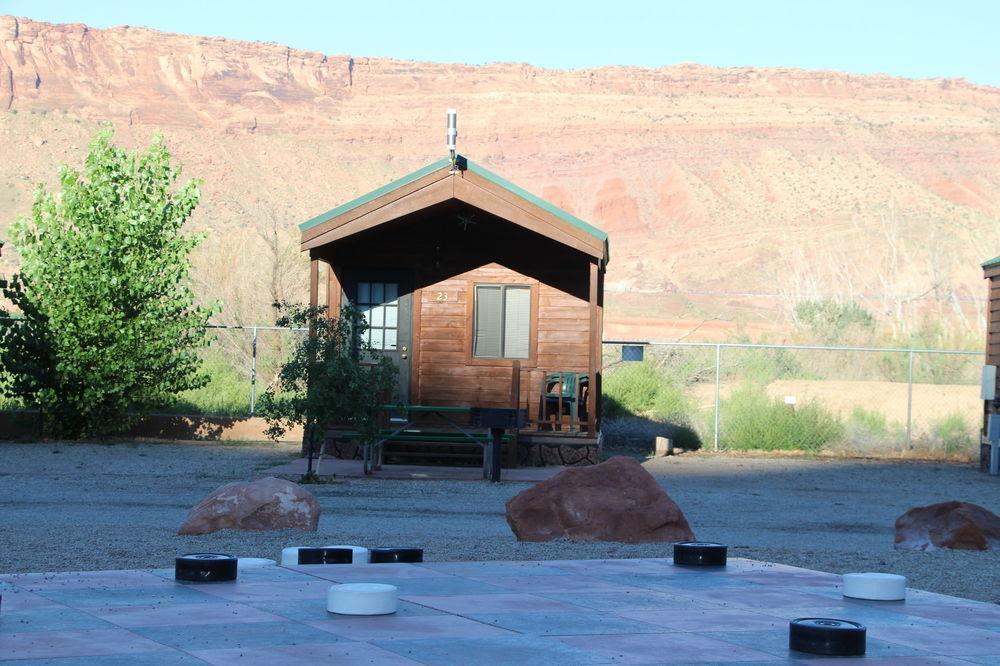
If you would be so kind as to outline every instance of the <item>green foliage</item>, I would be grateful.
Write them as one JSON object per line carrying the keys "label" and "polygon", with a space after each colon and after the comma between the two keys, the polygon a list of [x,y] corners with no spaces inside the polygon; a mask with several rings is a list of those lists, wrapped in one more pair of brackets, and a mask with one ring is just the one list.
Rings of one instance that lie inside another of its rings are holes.
{"label": "green foliage", "polygon": [[653,402],[652,411],[653,416],[658,420],[679,423],[687,423],[694,409],[692,404],[682,387],[664,380],[660,385]]}
{"label": "green foliage", "polygon": [[853,302],[846,303],[825,299],[803,301],[796,304],[794,310],[794,320],[811,332],[815,339],[825,344],[834,344],[843,342],[852,333],[873,331],[875,327],[875,320],[871,313],[862,306]]}
{"label": "green foliage", "polygon": [[819,451],[823,446],[840,438],[843,433],[843,426],[835,416],[814,402],[790,406],[769,397],[761,385],[745,384],[735,390],[721,405],[721,441],[726,448],[734,450],[782,450]]}
{"label": "green foliage", "polygon": [[298,340],[290,358],[282,365],[275,385],[269,387],[260,399],[259,412],[268,422],[268,436],[276,440],[295,425],[302,425],[310,451],[321,441],[324,430],[330,424],[346,425],[358,433],[361,443],[370,443],[376,440],[380,430],[384,403],[388,401],[396,382],[398,370],[390,360],[362,340],[366,324],[360,312],[352,308],[344,308],[337,319],[327,318],[325,306],[316,308],[282,302],[274,304],[280,315],[276,324],[282,328],[309,327],[311,334]]}
{"label": "green foliage", "polygon": [[645,415],[653,409],[664,378],[651,361],[642,362],[625,364],[606,374],[603,380],[604,416],[612,418],[629,415]]}
{"label": "green foliage", "polygon": [[[914,383],[939,384],[964,384],[978,382],[978,373],[981,367],[982,359],[969,355],[938,353],[918,353],[914,353],[913,378]],[[970,342],[947,331],[936,321],[924,320],[915,330],[903,337],[892,340],[890,344],[899,348],[918,349],[970,349]],[[885,352],[878,355],[878,370],[887,381],[906,382],[909,376],[909,354],[898,352]]]}
{"label": "green foliage", "polygon": [[855,406],[848,418],[848,426],[857,428],[873,436],[883,436],[889,434],[890,428],[887,418],[881,412],[866,409],[860,406]]}
{"label": "green foliage", "polygon": [[182,392],[176,395],[172,401],[162,406],[159,411],[176,414],[196,414],[241,416],[249,414],[250,380],[222,355],[213,350],[203,357],[202,371],[208,380],[204,386]]}
{"label": "green foliage", "polygon": [[931,435],[940,445],[945,454],[952,454],[971,451],[974,447],[975,441],[965,418],[960,412],[951,412],[942,419],[931,425]]}
{"label": "green foliage", "polygon": [[197,350],[207,344],[205,325],[213,309],[196,306],[189,284],[190,254],[202,237],[181,234],[181,228],[199,202],[198,184],[192,181],[174,189],[179,173],[158,136],[145,152],[132,153],[113,145],[111,130],[103,129],[93,141],[82,172],[66,166],[59,173],[61,192],[56,196],[40,187],[36,192],[31,218],[16,221],[12,235],[22,261],[20,274],[0,285],[24,318],[15,325],[0,326],[0,375],[6,376],[6,393],[43,412],[47,433],[61,437],[103,435],[123,430],[152,408],[170,400],[175,393],[204,385]]}
{"label": "green foliage", "polygon": [[767,384],[777,379],[808,377],[806,373],[793,350],[777,348],[734,348],[725,350],[723,372],[725,376],[757,384]]}

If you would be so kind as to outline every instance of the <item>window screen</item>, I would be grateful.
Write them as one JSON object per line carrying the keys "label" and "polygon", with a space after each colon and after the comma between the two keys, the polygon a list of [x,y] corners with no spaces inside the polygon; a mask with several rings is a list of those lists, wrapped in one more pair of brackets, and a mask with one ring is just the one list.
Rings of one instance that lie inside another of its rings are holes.
{"label": "window screen", "polygon": [[491,285],[475,285],[474,344],[473,356],[480,358],[502,358],[521,359],[528,358],[530,343],[531,287],[520,285]]}

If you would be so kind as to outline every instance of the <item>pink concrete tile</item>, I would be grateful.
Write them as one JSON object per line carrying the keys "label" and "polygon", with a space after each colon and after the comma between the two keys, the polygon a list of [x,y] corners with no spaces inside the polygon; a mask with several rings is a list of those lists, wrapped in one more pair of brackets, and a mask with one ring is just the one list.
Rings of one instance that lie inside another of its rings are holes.
{"label": "pink concrete tile", "polygon": [[508,590],[531,593],[559,592],[618,591],[638,590],[644,588],[610,582],[584,576],[523,576],[484,577],[472,576],[467,578]]}
{"label": "pink concrete tile", "polygon": [[237,581],[233,583],[215,583],[198,585],[197,590],[226,600],[246,603],[292,599],[325,599],[331,583],[323,580],[305,579],[300,581],[247,583]]}
{"label": "pink concrete tile", "polygon": [[399,616],[387,615],[371,617],[354,617],[341,616],[334,620],[305,623],[311,626],[348,639],[364,641],[371,640],[382,640],[459,637],[465,638],[518,635],[513,632],[490,626],[461,617],[449,615],[411,616]]}
{"label": "pink concrete tile", "polygon": [[709,601],[729,607],[756,608],[765,608],[798,605],[802,606],[817,605],[826,605],[830,604],[830,598],[815,594],[762,586],[754,586],[753,588],[691,589],[683,589],[683,594],[700,600]]}
{"label": "pink concrete tile", "polygon": [[20,589],[2,590],[2,601],[0,605],[4,611],[27,610],[50,607],[63,607],[63,605],[40,595]]}
{"label": "pink concrete tile", "polygon": [[555,639],[563,643],[607,658],[608,662],[619,664],[653,664],[710,662],[723,663],[756,662],[783,662],[782,658],[757,650],[694,634],[668,633],[664,634],[636,634],[562,637]]}
{"label": "pink concrete tile", "polygon": [[114,570],[110,571],[43,573],[16,574],[0,577],[0,582],[6,582],[30,591],[54,589],[130,587],[137,586],[149,587],[156,586],[171,586],[175,583],[145,571],[131,570]]}
{"label": "pink concrete tile", "polygon": [[691,575],[693,570],[673,566],[670,560],[662,559],[628,559],[626,560],[578,560],[546,562],[547,565],[575,574],[596,576],[605,575],[633,574],[674,575]]}
{"label": "pink concrete tile", "polygon": [[535,595],[515,593],[500,593],[502,594],[433,596],[425,595],[405,595],[400,598],[410,602],[459,615],[474,613],[488,613],[512,611],[520,612],[559,611],[569,612],[580,611],[579,607]]}
{"label": "pink concrete tile", "polygon": [[693,608],[680,610],[638,610],[616,611],[615,615],[663,627],[678,632],[716,631],[757,631],[787,627],[788,621],[785,617],[773,616],[742,609],[708,608]]}
{"label": "pink concrete tile", "polygon": [[451,574],[430,568],[426,568],[418,564],[398,563],[346,565],[341,564],[329,565],[302,565],[286,567],[285,568],[319,578],[339,582],[348,582],[362,580],[369,580],[375,577],[398,578],[427,578],[446,577]]}
{"label": "pink concrete tile", "polygon": [[868,636],[902,645],[928,651],[947,656],[966,656],[993,655],[1000,656],[1000,633],[977,628],[943,623],[932,627],[916,625],[868,626]]}
{"label": "pink concrete tile", "polygon": [[271,666],[277,664],[284,666],[315,666],[319,664],[336,664],[340,666],[403,666],[416,665],[420,663],[370,644],[350,641],[340,641],[326,645],[305,645],[264,648],[211,650],[191,652],[197,657],[217,666],[228,666],[232,664],[243,666]]}
{"label": "pink concrete tile", "polygon": [[0,661],[10,659],[35,659],[96,656],[150,652],[168,650],[166,646],[139,636],[123,629],[112,629],[108,630],[87,630],[17,633],[4,635],[0,643]]}
{"label": "pink concrete tile", "polygon": [[200,603],[196,604],[172,604],[141,606],[129,606],[95,609],[89,612],[106,621],[125,628],[138,627],[184,625],[227,624],[237,622],[282,622],[285,618],[248,606],[236,603]]}
{"label": "pink concrete tile", "polygon": [[996,631],[1000,629],[1000,606],[971,604],[962,606],[912,606],[908,604],[899,612],[904,612],[908,615]]}

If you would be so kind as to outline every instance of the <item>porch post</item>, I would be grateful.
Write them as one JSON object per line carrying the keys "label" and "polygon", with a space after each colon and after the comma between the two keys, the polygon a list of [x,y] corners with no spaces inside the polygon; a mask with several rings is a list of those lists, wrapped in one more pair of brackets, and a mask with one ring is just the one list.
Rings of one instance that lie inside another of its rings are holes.
{"label": "porch post", "polygon": [[319,260],[315,255],[311,255],[310,268],[310,306],[314,308],[319,306]]}
{"label": "porch post", "polygon": [[327,316],[330,318],[339,318],[340,312],[342,305],[342,287],[339,276],[335,267],[332,262],[327,264]]}
{"label": "porch post", "polygon": [[599,288],[600,284],[599,268],[597,261],[590,261],[589,266],[590,271],[589,280],[589,307],[590,311],[589,334],[588,392],[587,405],[588,422],[587,420],[588,433],[591,437],[595,437],[597,432],[597,410],[599,386],[598,370],[600,366],[601,350]]}

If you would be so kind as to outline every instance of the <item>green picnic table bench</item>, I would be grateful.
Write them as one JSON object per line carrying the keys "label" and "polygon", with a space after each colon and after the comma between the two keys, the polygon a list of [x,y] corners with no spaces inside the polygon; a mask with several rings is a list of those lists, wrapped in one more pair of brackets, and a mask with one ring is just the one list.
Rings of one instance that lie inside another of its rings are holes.
{"label": "green picnic table bench", "polygon": [[[396,415],[396,419],[404,422],[401,426],[385,428],[379,431],[379,438],[376,442],[365,444],[363,450],[363,462],[364,474],[369,475],[381,468],[383,460],[383,445],[387,442],[401,442],[468,443],[484,447],[484,478],[487,473],[487,467],[492,440],[489,432],[470,432],[454,421],[449,415],[470,414],[474,408],[467,406],[449,406],[386,404],[381,407],[390,415],[390,420]],[[449,432],[430,432],[414,429],[416,415],[438,415],[455,431]],[[343,441],[350,441],[358,437],[359,433],[352,431],[337,431],[337,438]],[[512,441],[512,435],[504,435],[503,441]]]}

